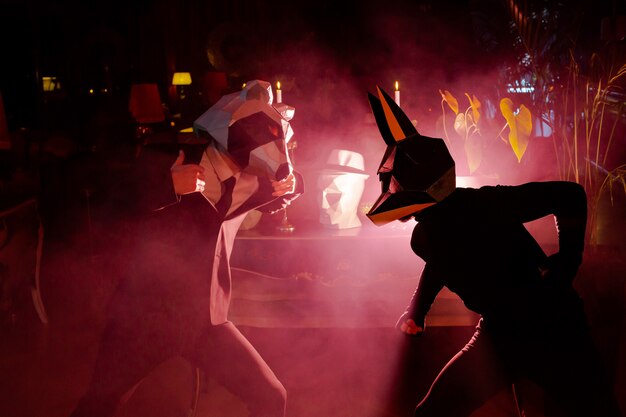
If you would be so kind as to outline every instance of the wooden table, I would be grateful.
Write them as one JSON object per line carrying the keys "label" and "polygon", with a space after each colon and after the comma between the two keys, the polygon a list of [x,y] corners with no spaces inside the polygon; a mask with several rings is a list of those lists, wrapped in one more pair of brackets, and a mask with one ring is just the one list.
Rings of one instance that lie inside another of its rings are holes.
{"label": "wooden table", "polygon": [[[406,229],[369,226],[343,230],[331,230],[320,227],[296,227],[294,232],[282,233],[274,228],[269,229],[240,231],[236,239],[231,260],[233,275],[233,300],[230,319],[240,324],[267,327],[391,327],[405,308],[418,282],[424,263],[410,249],[411,226]],[[477,316],[467,310],[455,294],[445,290],[439,294],[428,317],[428,326],[463,326],[476,324]]]}

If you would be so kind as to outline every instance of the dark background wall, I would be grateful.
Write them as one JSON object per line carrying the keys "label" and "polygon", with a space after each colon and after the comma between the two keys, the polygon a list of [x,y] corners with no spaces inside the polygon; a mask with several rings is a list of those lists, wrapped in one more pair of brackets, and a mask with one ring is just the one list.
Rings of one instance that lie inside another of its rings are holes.
{"label": "dark background wall", "polygon": [[[188,89],[187,120],[192,120],[211,105],[200,97],[200,80],[207,71],[223,71],[228,75],[229,91],[237,90],[250,78],[283,83],[283,100],[297,109],[293,123],[297,141],[296,162],[304,169],[321,165],[330,149],[340,147],[364,153],[368,172],[375,172],[383,146],[370,115],[366,94],[379,85],[391,92],[395,80],[400,81],[403,109],[415,120],[422,134],[441,137],[441,90],[449,90],[462,100],[465,91],[481,98],[485,116],[496,113],[499,100],[507,94],[507,85],[520,77],[526,54],[510,11],[513,4],[519,4],[534,22],[541,22],[546,49],[530,52],[550,59],[551,70],[566,70],[571,55],[583,64],[606,43],[601,30],[603,19],[614,19],[626,12],[624,0],[579,1],[441,0],[369,0],[319,1],[238,0],[234,1],[196,0],[85,1],[2,0],[0,4],[0,84],[9,130],[27,132],[26,144],[39,144],[54,134],[69,140],[77,150],[95,151],[132,140],[133,122],[127,109],[130,86],[135,83],[157,83],[164,106],[176,113],[176,90],[170,85],[173,72],[190,71],[194,81]],[[536,171],[547,164],[529,156],[524,179],[554,175]],[[41,88],[43,76],[57,76],[63,88],[53,94],[44,94]],[[490,160],[514,166],[514,170],[496,167],[500,172],[512,172],[520,168],[509,147],[504,158],[494,157]],[[377,194],[377,180],[373,174],[365,196],[371,198]],[[495,138],[503,123],[494,118],[493,131],[483,135]],[[514,96],[516,103],[531,104],[529,95]],[[468,172],[464,160],[458,159],[459,175]],[[623,41],[615,36],[613,42],[623,51]]]}
{"label": "dark background wall", "polygon": [[[111,97],[127,94],[130,83],[156,82],[166,93],[173,71],[188,71],[197,76],[208,70],[225,70],[233,82],[254,78],[273,80],[296,78],[298,87],[307,93],[317,90],[316,82],[329,76],[360,91],[371,90],[376,83],[388,86],[396,79],[400,79],[405,91],[413,95],[424,94],[431,84],[448,85],[483,75],[515,60],[519,52],[515,47],[505,1],[393,0],[384,2],[368,0],[282,2],[274,0],[237,1],[161,0],[124,1],[32,1],[4,0],[0,5],[2,60],[0,86],[5,102],[11,128],[39,123],[42,117],[40,80],[45,74],[60,77],[69,101],[77,99],[89,89],[106,89]],[[557,2],[542,1],[530,2],[576,16],[582,22],[577,34],[579,51],[584,54],[600,41],[600,18],[620,13],[624,7],[623,1],[605,0],[598,2],[568,2],[567,8]],[[217,69],[207,57],[207,51],[222,57]]]}

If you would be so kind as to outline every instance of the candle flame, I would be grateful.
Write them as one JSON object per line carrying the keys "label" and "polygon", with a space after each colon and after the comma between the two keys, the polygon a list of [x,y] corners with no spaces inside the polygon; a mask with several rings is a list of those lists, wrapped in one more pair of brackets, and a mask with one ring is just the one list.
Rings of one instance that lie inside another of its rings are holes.
{"label": "candle flame", "polygon": [[244,82],[242,85],[242,89],[246,89],[245,88],[247,84],[247,83]]}
{"label": "candle flame", "polygon": [[395,91],[399,91],[399,82],[397,81],[395,81]]}
{"label": "candle flame", "polygon": [[279,91],[281,89],[281,85],[280,81],[278,81],[277,80],[276,87]]}

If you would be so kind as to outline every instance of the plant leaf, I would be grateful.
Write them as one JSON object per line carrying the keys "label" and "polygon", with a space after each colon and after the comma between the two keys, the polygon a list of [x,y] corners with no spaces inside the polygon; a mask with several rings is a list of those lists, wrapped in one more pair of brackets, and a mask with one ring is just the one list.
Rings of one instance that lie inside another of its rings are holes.
{"label": "plant leaf", "polygon": [[464,146],[465,152],[467,156],[467,161],[469,169],[469,173],[473,174],[481,164],[483,154],[480,137],[476,135],[471,135],[465,142]]}
{"label": "plant leaf", "polygon": [[516,117],[519,133],[519,134],[529,137],[532,131],[532,116],[530,111],[527,107],[522,104],[518,113],[515,117]]}
{"label": "plant leaf", "polygon": [[481,103],[475,95],[473,95],[473,100],[470,101],[472,107],[472,111],[474,119],[474,122],[477,126],[481,115],[480,112],[481,107]]}
{"label": "plant leaf", "polygon": [[513,107],[513,105],[512,101],[508,98],[503,98],[500,102],[500,109],[502,114],[506,120],[509,125],[509,126],[513,123],[515,122]]}
{"label": "plant leaf", "polygon": [[467,125],[464,113],[458,113],[455,119],[454,124],[454,128],[456,132],[464,138],[466,137],[467,127]]}
{"label": "plant leaf", "polygon": [[480,114],[481,103],[480,102],[476,97],[477,96],[470,97],[468,93],[465,93],[466,97],[467,97],[470,104],[470,106],[472,110],[472,116],[473,122],[476,126],[477,125],[481,115]]}
{"label": "plant leaf", "polygon": [[509,142],[519,162],[520,162],[527,148],[531,131],[532,131],[532,116],[530,110],[523,105],[521,105],[519,113],[516,115],[514,112],[513,102],[507,98],[503,98],[500,103],[500,108],[503,115],[506,120],[509,127]]}
{"label": "plant leaf", "polygon": [[454,112],[456,114],[458,114],[458,110],[459,108],[457,99],[447,90],[445,90],[442,93],[439,89],[440,95],[441,93],[442,98]]}

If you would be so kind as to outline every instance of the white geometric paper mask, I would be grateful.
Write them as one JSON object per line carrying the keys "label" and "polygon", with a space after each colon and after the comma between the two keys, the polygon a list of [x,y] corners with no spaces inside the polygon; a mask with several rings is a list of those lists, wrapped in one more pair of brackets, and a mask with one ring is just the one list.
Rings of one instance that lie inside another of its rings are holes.
{"label": "white geometric paper mask", "polygon": [[216,141],[220,148],[227,152],[240,169],[252,174],[278,180],[287,176],[292,170],[286,147],[286,143],[292,138],[293,132],[289,122],[294,113],[294,108],[281,103],[273,107],[273,96],[270,84],[265,81],[255,80],[247,83],[240,92],[225,95],[194,122],[194,130],[198,136],[208,137]]}
{"label": "white geometric paper mask", "polygon": [[368,174],[364,173],[363,156],[357,153],[345,150],[333,150],[328,159],[326,166],[319,175],[317,186],[319,195],[318,204],[320,211],[320,222],[325,228],[340,229],[352,228],[361,226],[361,222],[358,217],[358,208]]}

